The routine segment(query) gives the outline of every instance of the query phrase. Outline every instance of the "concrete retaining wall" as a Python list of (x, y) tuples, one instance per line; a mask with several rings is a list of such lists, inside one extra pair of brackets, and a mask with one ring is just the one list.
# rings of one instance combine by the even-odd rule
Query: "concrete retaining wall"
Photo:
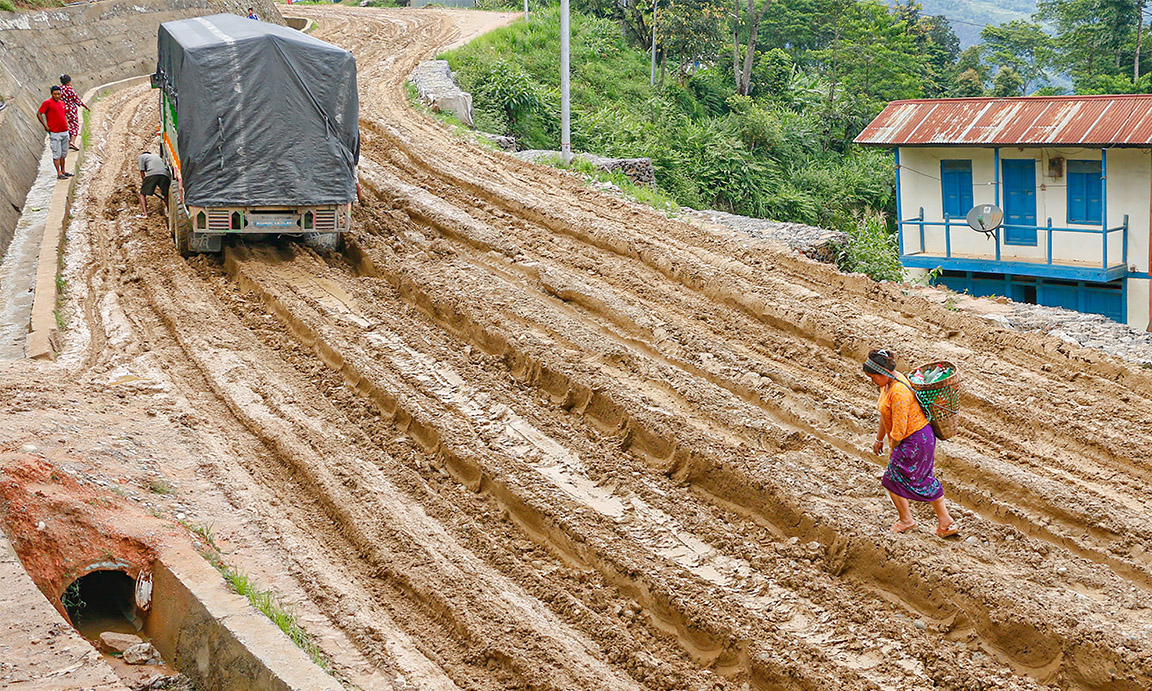
[(197, 688), (212, 689), (279, 691), (342, 691), (343, 687), (319, 668), (274, 625), (251, 607), (246, 599), (227, 590), (219, 574), (196, 554), (185, 551), (168, 550), (162, 561), (154, 562), (152, 607), (146, 621), (145, 632), (166, 662), (191, 679)]
[(254, 6), (261, 17), (276, 23), (284, 23), (272, 0), (105, 0), (38, 12), (0, 12), (0, 97), (7, 105), (0, 113), (0, 257), (7, 251), (26, 194), (36, 175), (45, 135), (35, 113), (62, 72), (70, 74), (78, 94), (96, 85), (148, 73), (155, 70), (157, 26), (165, 21), (222, 12), (246, 13), (247, 6)]

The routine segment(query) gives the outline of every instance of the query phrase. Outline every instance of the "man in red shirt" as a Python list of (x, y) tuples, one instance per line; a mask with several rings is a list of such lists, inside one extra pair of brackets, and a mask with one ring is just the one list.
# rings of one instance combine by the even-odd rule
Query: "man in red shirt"
[(56, 166), (58, 180), (65, 180), (73, 175), (65, 170), (66, 157), (68, 152), (69, 135), (65, 108), (62, 98), (62, 92), (60, 86), (52, 86), (50, 92), (51, 97), (43, 102), (38, 111), (38, 118), (44, 128), (48, 132), (55, 168)]

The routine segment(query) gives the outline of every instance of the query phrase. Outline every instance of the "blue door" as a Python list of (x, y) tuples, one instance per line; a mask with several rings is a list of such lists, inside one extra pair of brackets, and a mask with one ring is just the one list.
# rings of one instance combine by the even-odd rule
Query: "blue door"
[(1036, 214), (1035, 159), (1003, 159), (1002, 164), (1004, 195), (1004, 243), (1011, 245), (1037, 245)]

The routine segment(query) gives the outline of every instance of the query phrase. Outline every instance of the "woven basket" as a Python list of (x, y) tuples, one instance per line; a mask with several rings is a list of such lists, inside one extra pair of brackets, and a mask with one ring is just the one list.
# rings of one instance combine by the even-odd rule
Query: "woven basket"
[[(909, 374), (910, 384), (918, 400), (926, 413), (935, 435), (938, 439), (945, 440), (954, 436), (957, 430), (959, 407), (959, 382), (958, 369), (953, 363), (945, 361), (935, 361), (914, 368)], [(928, 384), (919, 384), (911, 381), (911, 375), (918, 371), (927, 371), (937, 366), (952, 369), (952, 374), (942, 380)]]

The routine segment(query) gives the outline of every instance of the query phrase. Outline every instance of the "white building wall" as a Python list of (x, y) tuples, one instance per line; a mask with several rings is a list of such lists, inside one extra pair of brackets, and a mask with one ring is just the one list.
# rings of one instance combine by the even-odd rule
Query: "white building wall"
[[(1129, 215), (1129, 224), (1127, 261), (1130, 270), (1142, 273), (1149, 273), (1149, 218), (1152, 211), (1152, 153), (1144, 149), (1111, 149), (1107, 153), (1108, 225), (1112, 227), (1122, 224), (1124, 213)], [(1121, 262), (1122, 254), (1113, 251), (1111, 239), (1119, 236), (1118, 232), (1110, 235), (1110, 261)]]
[(1128, 324), (1133, 328), (1141, 330), (1152, 330), (1152, 323), (1150, 323), (1150, 311), (1152, 311), (1152, 304), (1150, 295), (1152, 287), (1148, 279), (1128, 278), (1127, 283), (1127, 302)]

